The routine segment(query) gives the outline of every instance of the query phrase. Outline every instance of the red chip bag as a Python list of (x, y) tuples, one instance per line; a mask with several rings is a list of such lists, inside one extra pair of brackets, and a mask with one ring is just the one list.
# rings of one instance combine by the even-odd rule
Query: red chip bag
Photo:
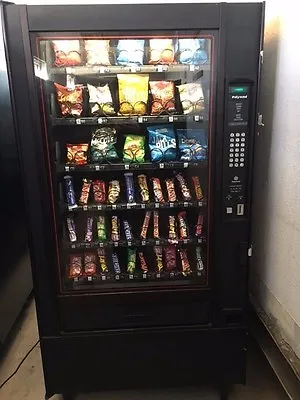
[(164, 112), (171, 113), (175, 111), (175, 93), (174, 82), (170, 81), (150, 81), (149, 83), (151, 92), (153, 99), (151, 107), (151, 114), (155, 115), (160, 114)]
[(80, 116), (83, 110), (83, 90), (81, 85), (76, 85), (74, 89), (70, 89), (66, 87), (56, 83), (54, 83), (56, 89), (57, 95), (57, 99), (60, 106), (61, 112), (64, 117), (69, 115), (73, 116), (78, 117)]

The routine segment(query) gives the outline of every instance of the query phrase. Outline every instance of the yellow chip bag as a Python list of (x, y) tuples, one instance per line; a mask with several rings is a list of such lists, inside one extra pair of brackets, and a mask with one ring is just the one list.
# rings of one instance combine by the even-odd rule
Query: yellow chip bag
[(119, 98), (120, 107), (119, 112), (120, 115), (144, 115), (147, 113), (148, 91), (149, 75), (131, 74), (118, 74)]

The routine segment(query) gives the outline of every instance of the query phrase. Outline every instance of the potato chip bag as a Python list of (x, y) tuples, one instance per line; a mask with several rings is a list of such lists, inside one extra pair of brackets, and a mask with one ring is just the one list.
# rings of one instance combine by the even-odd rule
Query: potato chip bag
[(67, 150), (67, 163), (70, 164), (82, 165), (87, 164), (87, 156), (88, 144), (66, 144)]
[(170, 113), (175, 112), (175, 95), (174, 90), (175, 92), (174, 82), (170, 81), (150, 81), (149, 83), (152, 96), (151, 113), (153, 115), (161, 114), (165, 112)]
[(150, 48), (150, 55), (149, 64), (170, 64), (174, 63), (174, 59), (175, 53), (174, 43), (173, 39), (151, 39), (149, 40)]
[(179, 91), (180, 99), (184, 114), (188, 114), (192, 113), (203, 112), (205, 108), (204, 98), (203, 94), (202, 85), (199, 83), (190, 83), (177, 86)]
[(95, 130), (92, 134), (91, 145), (90, 152), (91, 162), (101, 162), (110, 161), (110, 162), (118, 160), (118, 155), (116, 151), (115, 145), (117, 140), (116, 135), (116, 129), (109, 127), (103, 127)]
[(136, 162), (140, 163), (144, 162), (145, 152), (144, 146), (145, 142), (145, 138), (144, 136), (134, 135), (126, 135), (123, 152), (123, 161), (126, 162)]
[(148, 87), (149, 77), (148, 75), (132, 74), (117, 74), (119, 90), (119, 101), (120, 105), (119, 114), (124, 115), (142, 115), (146, 114), (147, 110), (148, 94)]
[(89, 101), (91, 113), (93, 115), (113, 115), (116, 113), (114, 107), (111, 92), (108, 84), (101, 86), (95, 86), (87, 84), (89, 95)]
[(177, 129), (178, 141), (179, 150), (180, 156), (180, 161), (201, 161), (206, 160), (207, 156), (207, 141), (204, 129)]
[(110, 58), (109, 60), (110, 50), (110, 41), (108, 40), (100, 39), (102, 40), (98, 40), (92, 39), (94, 40), (85, 40), (85, 45), (86, 57), (87, 65), (111, 65)]
[(123, 40), (119, 40), (117, 47), (118, 56), (117, 57), (117, 64), (126, 66), (129, 65), (143, 65), (144, 53), (144, 40), (134, 39), (127, 39)]
[(82, 62), (82, 58), (80, 50), (80, 40), (53, 40), (52, 43), (53, 49), (55, 53), (55, 58), (54, 65), (59, 67), (64, 66), (64, 67), (80, 65)]
[(53, 83), (56, 89), (57, 95), (57, 99), (60, 106), (61, 112), (63, 116), (72, 116), (79, 117), (83, 110), (83, 90), (81, 85), (76, 85), (74, 89), (70, 89), (57, 83)]
[(208, 58), (207, 52), (205, 49), (205, 44), (206, 40), (198, 38), (191, 39), (185, 38), (183, 39), (179, 39), (178, 44), (179, 42), (179, 56), (178, 61), (183, 64), (203, 64), (207, 62)]
[(149, 135), (149, 148), (152, 162), (168, 161), (172, 161), (176, 160), (177, 153), (176, 142), (175, 134), (172, 125), (158, 125), (156, 126), (152, 126), (146, 127)]

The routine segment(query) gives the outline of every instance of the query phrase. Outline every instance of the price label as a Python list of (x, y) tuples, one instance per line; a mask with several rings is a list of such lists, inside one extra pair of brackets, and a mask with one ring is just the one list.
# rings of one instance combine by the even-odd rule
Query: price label
[(202, 239), (200, 238), (198, 238), (198, 243), (202, 243)]
[(76, 247), (75, 243), (74, 245), (73, 243), (71, 246), (72, 249), (75, 249)]
[(118, 247), (118, 242), (114, 242), (114, 247)]
[(98, 120), (98, 124), (102, 124), (106, 122), (106, 119), (104, 118), (99, 117)]
[(188, 239), (184, 239), (183, 242), (185, 244), (189, 243), (188, 242)]
[(100, 242), (99, 245), (100, 248), (103, 248), (104, 247), (104, 243)]
[(88, 210), (88, 206), (86, 204), (84, 207), (83, 205), (83, 210), (86, 211)]
[(98, 171), (100, 170), (100, 166), (99, 165), (95, 165), (95, 170)]
[(112, 207), (113, 211), (114, 210), (117, 208), (116, 204), (113, 204)]
[(195, 71), (195, 65), (190, 65), (190, 71)]
[(198, 122), (200, 121), (200, 116), (199, 115), (195, 115), (194, 118), (195, 121)]
[(87, 280), (90, 281), (92, 281), (92, 277), (90, 276), (88, 276)]
[(161, 276), (160, 272), (159, 274), (158, 272), (156, 275), (157, 278), (160, 278)]
[(175, 276), (174, 272), (171, 272), (170, 274), (170, 278), (173, 278)]
[(106, 72), (107, 72), (107, 68), (103, 66), (102, 65), (99, 69), (99, 73), (102, 74)]
[(144, 280), (145, 279), (147, 278), (147, 274), (144, 273), (142, 276)]
[(134, 277), (131, 273), (129, 276), (129, 280), (130, 278), (132, 280)]
[(101, 278), (104, 282), (106, 280), (106, 276), (104, 275), (103, 274)]
[(129, 203), (127, 203), (127, 209), (131, 209), (133, 206), (133, 204)]
[(160, 163), (159, 166), (160, 169), (164, 169), (165, 166), (164, 163)]
[(188, 205), (188, 202), (184, 202), (183, 205), (185, 208), (188, 207), (189, 203)]
[(132, 242), (130, 241), (127, 242), (127, 243), (130, 248), (132, 246)]
[(159, 208), (160, 206), (160, 204), (159, 203), (155, 203), (155, 208)]
[(118, 280), (120, 279), (120, 276), (119, 275), (115, 275), (115, 279)]
[(65, 166), (65, 171), (69, 172), (68, 171), (70, 170), (69, 166)]
[(129, 170), (130, 166), (129, 164), (125, 164), (124, 166), (125, 170)]
[(160, 241), (158, 240), (156, 240), (155, 243), (156, 245), (160, 245)]
[(138, 117), (138, 123), (143, 123), (144, 119), (143, 121), (143, 117)]
[(81, 125), (82, 122), (81, 119), (76, 119), (76, 123), (77, 125)]
[(174, 120), (173, 116), (169, 116), (169, 122), (173, 122)]
[(141, 245), (144, 246), (146, 245), (146, 241), (144, 240), (142, 240)]
[(163, 70), (164, 70), (162, 65), (158, 65), (157, 68), (157, 72), (163, 72)]
[(97, 210), (101, 211), (102, 209), (102, 205), (98, 205), (97, 208)]
[(78, 282), (78, 277), (75, 277), (74, 280), (74, 282)]
[(170, 203), (169, 204), (170, 208), (173, 208), (174, 207), (174, 203), (172, 202)]
[(145, 209), (145, 204), (142, 203), (141, 206), (142, 209)]
[(189, 163), (188, 162), (184, 162), (183, 167), (184, 168), (188, 168)]

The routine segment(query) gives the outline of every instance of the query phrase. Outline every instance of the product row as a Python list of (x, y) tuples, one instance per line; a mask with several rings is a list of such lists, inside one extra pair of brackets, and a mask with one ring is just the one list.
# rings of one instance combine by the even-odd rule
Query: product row
[[(69, 258), (68, 269), (68, 277), (73, 279), (82, 276), (92, 276), (98, 274), (106, 274), (110, 272), (112, 267), (114, 274), (118, 275), (124, 273), (132, 275), (139, 271), (145, 274), (152, 272), (161, 273), (178, 271), (184, 276), (189, 276), (193, 271), (192, 265), (196, 259), (196, 266), (195, 270), (204, 274), (204, 266), (202, 254), (202, 249), (198, 247), (192, 251), (184, 248), (178, 248), (175, 246), (170, 246), (164, 247), (155, 245), (147, 255), (142, 251), (136, 248), (128, 248), (125, 254), (119, 255), (116, 251), (109, 253), (103, 247), (94, 252), (76, 253), (71, 254)], [(189, 262), (191, 258), (193, 262)]]
[[(144, 173), (136, 176), (131, 172), (124, 174), (125, 185), (118, 180), (111, 180), (107, 185), (104, 180), (97, 180), (93, 181), (85, 178), (82, 181), (82, 186), (79, 198), (78, 203), (83, 206), (88, 204), (89, 199), (93, 197), (93, 202), (97, 204), (104, 204), (102, 203), (114, 204), (119, 202), (126, 197), (126, 202), (132, 204), (138, 201), (143, 203), (147, 203), (153, 200), (158, 203), (163, 203), (167, 201), (171, 202), (175, 202), (179, 199), (186, 201), (190, 201), (193, 199), (200, 201), (203, 199), (203, 193), (198, 176), (192, 176), (192, 191), (190, 188), (185, 177), (182, 173), (175, 173), (175, 176), (164, 180), (164, 186), (161, 185), (161, 180), (157, 177), (150, 178), (151, 186), (151, 191), (148, 184), (149, 179)], [(78, 206), (75, 194), (72, 176), (68, 175), (64, 177), (65, 193), (69, 210), (75, 209)]]
[[(110, 116), (119, 115), (124, 116), (139, 115), (184, 114), (186, 115), (203, 113), (205, 109), (205, 105), (202, 84), (198, 82), (187, 83), (181, 84), (181, 80), (149, 80), (149, 75), (145, 74), (117, 74), (117, 78), (106, 79), (102, 83), (99, 79), (96, 86), (89, 83), (86, 86), (82, 84), (77, 84), (72, 87), (67, 87), (58, 83), (54, 83), (58, 102), (61, 114), (64, 117), (72, 116), (79, 117), (83, 115), (102, 116)], [(88, 110), (85, 109), (85, 102), (89, 103)]]
[(201, 237), (203, 230), (203, 223), (204, 219), (202, 214), (199, 214), (196, 221), (191, 219), (188, 221), (186, 211), (181, 211), (174, 215), (162, 215), (157, 211), (146, 211), (142, 221), (138, 218), (133, 219), (125, 218), (121, 219), (119, 215), (114, 215), (107, 217), (100, 215), (96, 217), (90, 216), (86, 218), (84, 234), (81, 225), (78, 230), (75, 223), (74, 217), (68, 217), (66, 223), (70, 242), (73, 243), (81, 240), (87, 243), (91, 243), (92, 241), (103, 242), (109, 241), (118, 242), (123, 239), (130, 242), (138, 238), (144, 240), (148, 238), (159, 239), (163, 237), (167, 239), (170, 244), (177, 244), (179, 239), (182, 240), (192, 237)]
[(97, 39), (75, 40), (52, 40), (52, 46), (54, 53), (54, 65), (61, 67), (83, 65), (115, 65), (125, 66), (151, 64), (172, 64), (176, 63), (185, 64), (203, 64), (207, 62), (208, 56), (209, 41), (207, 39), (195, 38), (183, 38), (181, 39), (169, 38), (163, 39), (152, 39), (148, 40), (140, 39), (125, 39), (117, 40)]
[(124, 135), (119, 135), (114, 127), (102, 127), (92, 131), (90, 143), (70, 144), (66, 144), (67, 164), (80, 165), (84, 165), (88, 163), (116, 163), (122, 161), (125, 163), (143, 163), (149, 154), (150, 162), (159, 162), (182, 161), (186, 162), (193, 161), (203, 161), (207, 159), (207, 142), (204, 129), (177, 129), (175, 134), (174, 127), (167, 125), (147, 126), (147, 135), (128, 134)]

